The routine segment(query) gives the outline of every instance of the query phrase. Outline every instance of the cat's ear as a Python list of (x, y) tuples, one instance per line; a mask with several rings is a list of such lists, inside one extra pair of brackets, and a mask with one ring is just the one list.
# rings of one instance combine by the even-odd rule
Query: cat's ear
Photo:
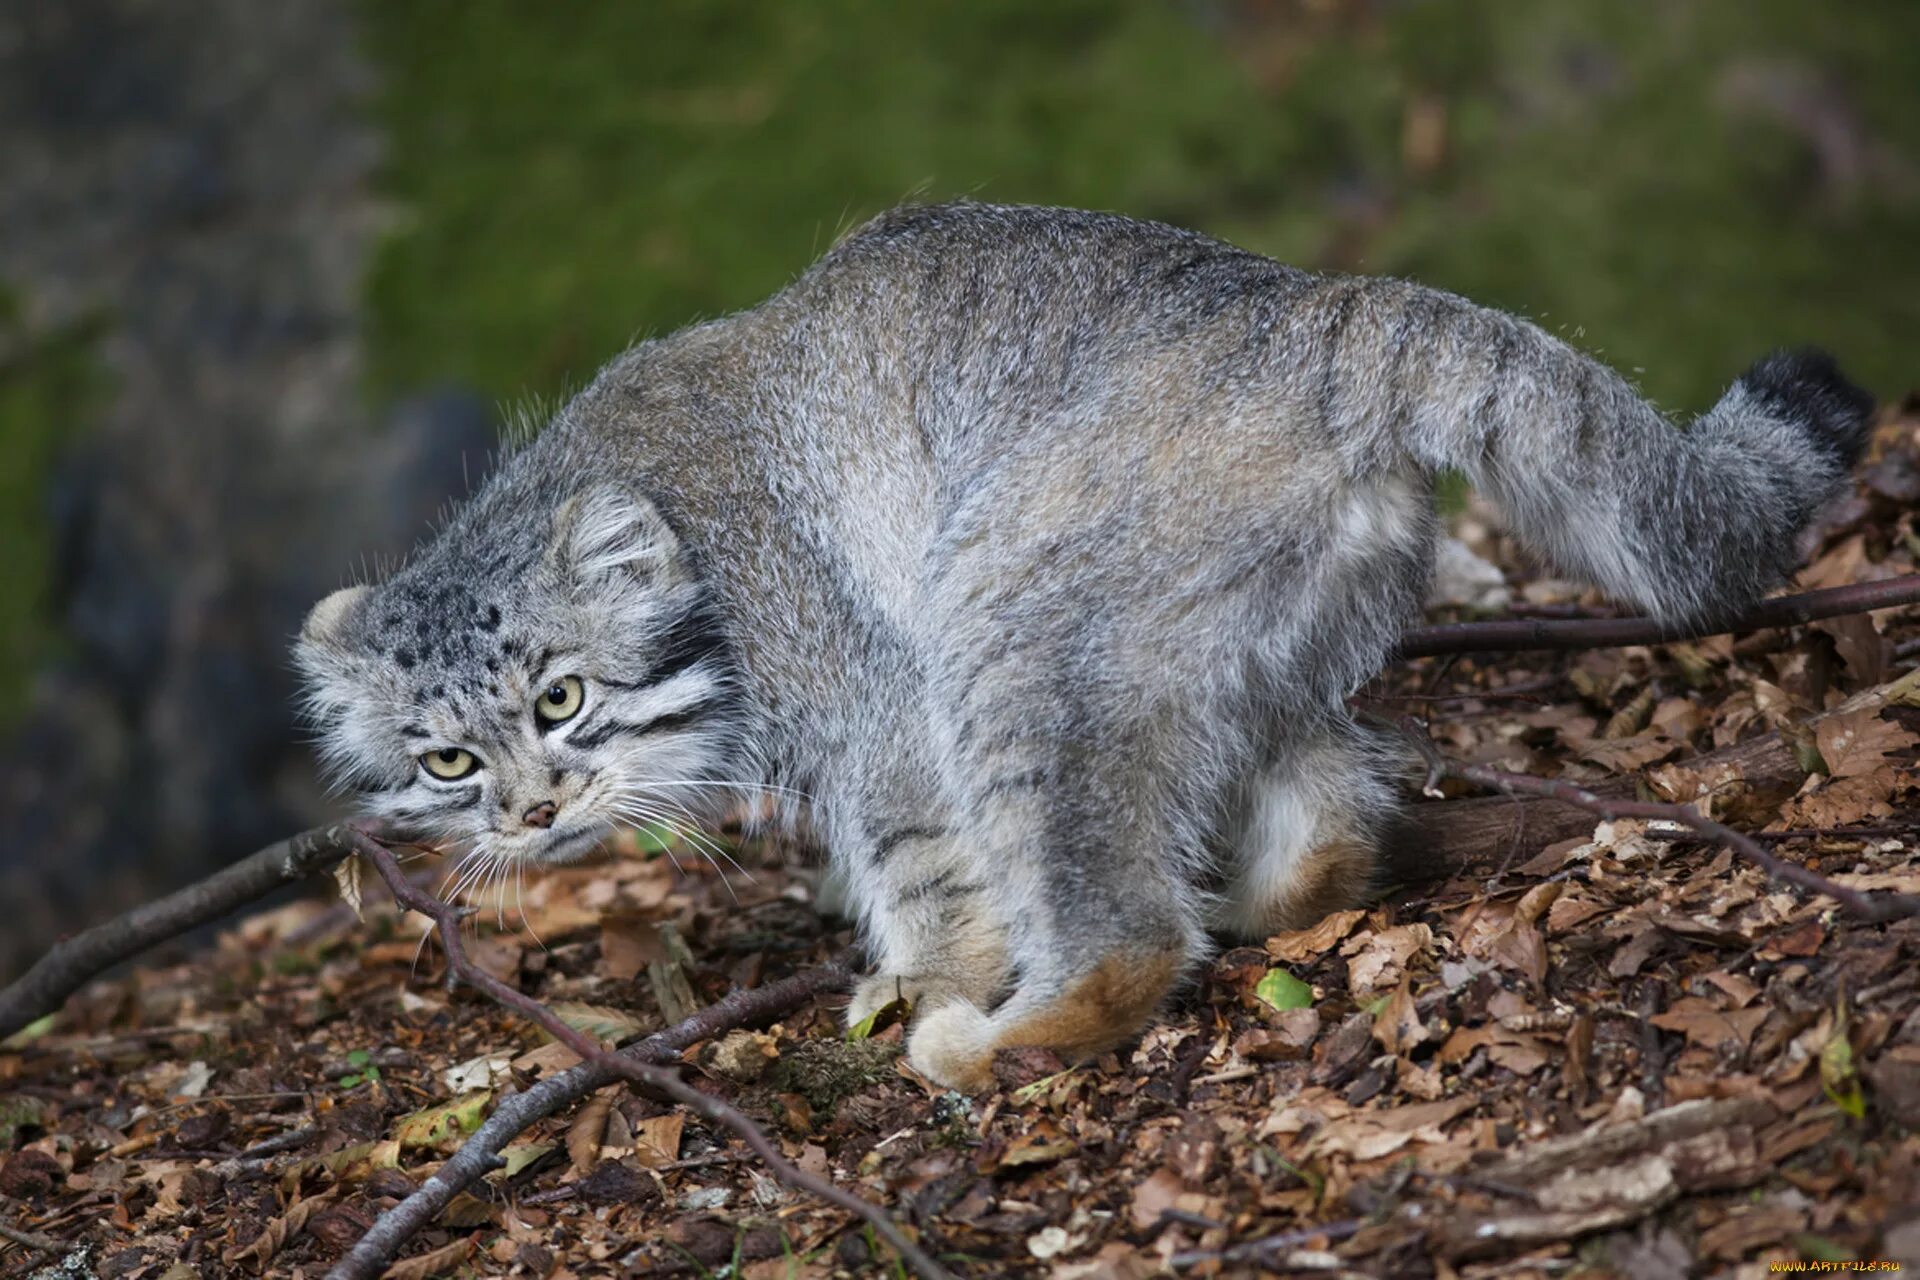
[(621, 484), (598, 485), (566, 501), (556, 514), (552, 558), (562, 575), (578, 585), (592, 585), (628, 577), (663, 585), (683, 577), (682, 544), (655, 505), (643, 495)]
[(309, 613), (302, 627), (300, 639), (306, 645), (339, 649), (348, 623), (364, 601), (371, 588), (362, 584), (337, 590), (319, 601)]

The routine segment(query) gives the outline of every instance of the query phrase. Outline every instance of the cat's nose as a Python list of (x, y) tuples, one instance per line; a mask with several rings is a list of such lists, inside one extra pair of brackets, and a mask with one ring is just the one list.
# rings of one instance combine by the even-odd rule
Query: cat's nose
[(526, 810), (523, 816), (523, 821), (527, 826), (544, 829), (550, 827), (557, 812), (557, 806), (551, 801), (544, 801)]

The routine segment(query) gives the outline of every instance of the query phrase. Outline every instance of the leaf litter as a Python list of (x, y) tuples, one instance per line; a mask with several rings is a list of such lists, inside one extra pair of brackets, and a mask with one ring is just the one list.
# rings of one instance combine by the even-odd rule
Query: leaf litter
[[(687, 1050), (688, 1079), (749, 1111), (797, 1162), (883, 1203), (960, 1275), (1112, 1280), (1166, 1273), (1247, 1277), (1273, 1270), (1390, 1276), (1763, 1275), (1774, 1261), (1920, 1259), (1920, 923), (1866, 924), (1771, 882), (1744, 861), (1662, 825), (1621, 819), (1553, 840), (1512, 833), (1453, 866), (1423, 869), (1372, 904), (1220, 954), (1200, 980), (1134, 1041), (1084, 1066), (1035, 1050), (1001, 1056), (996, 1092), (968, 1099), (920, 1080), (902, 1059), (904, 1006), (847, 1033), (834, 1001)], [(381, 1215), (426, 1179), (505, 1095), (574, 1063), (572, 1054), (471, 993), (445, 991), (437, 952), (377, 894), (365, 903), (299, 902), (240, 921), (206, 954), (92, 985), (51, 1025), (0, 1050), (0, 1223), (87, 1247), (102, 1278), (321, 1274)], [(1920, 647), (1920, 611), (1887, 610), (1759, 635), (1569, 654), (1473, 655), (1394, 666), (1362, 694), (1420, 712), (1450, 755), (1594, 785), (1628, 778), (1643, 797), (1690, 804), (1857, 890), (1920, 891), (1920, 699), (1900, 685)], [(783, 1191), (723, 1132), (625, 1087), (609, 1087), (516, 1138), (498, 1169), (410, 1243), (390, 1275), (826, 1277), (891, 1273), (845, 1214)], [(474, 952), (488, 968), (609, 1042), (643, 1036), (738, 986), (754, 986), (836, 953), (848, 934), (811, 908), (817, 876), (791, 846), (717, 831), (752, 877), (728, 878), (653, 832), (601, 861), (527, 876), (522, 893), (475, 901)], [(1913, 510), (1872, 477), (1920, 461), (1920, 414), (1885, 417), (1861, 484), (1797, 581), (1805, 589), (1915, 571)], [(1471, 509), (1457, 531), (1530, 605), (1598, 605), (1577, 587), (1533, 575)], [(1448, 803), (1414, 798), (1412, 860)], [(0, 1275), (32, 1270), (24, 1249), (3, 1246)]]

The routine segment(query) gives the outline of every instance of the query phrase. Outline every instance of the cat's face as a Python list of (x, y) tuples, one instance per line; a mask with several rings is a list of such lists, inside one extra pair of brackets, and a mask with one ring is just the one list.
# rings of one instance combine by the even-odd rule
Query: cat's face
[(359, 793), (366, 811), (413, 835), (468, 843), (489, 865), (570, 860), (591, 850), (618, 826), (683, 818), (712, 801), (733, 740), (734, 720), (726, 642), (673, 535), (648, 502), (623, 489), (608, 486), (574, 498), (549, 519), (503, 510), (471, 513), (448, 528), (420, 558), (383, 585), (345, 589), (315, 606), (296, 648), (324, 763), (337, 784)]

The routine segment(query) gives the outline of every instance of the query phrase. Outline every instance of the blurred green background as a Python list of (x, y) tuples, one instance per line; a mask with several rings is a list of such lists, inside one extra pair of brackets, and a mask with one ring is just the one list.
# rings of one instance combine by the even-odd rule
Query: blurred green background
[[(1698, 410), (1755, 354), (1778, 344), (1817, 340), (1883, 397), (1920, 382), (1920, 7), (1909, 0), (1818, 7), (1792, 0), (1322, 3), (794, 3), (552, 5), (414, 0), (354, 9), (375, 87), (365, 106), (386, 147), (378, 178), (391, 217), (363, 280), (365, 393), (371, 403), (450, 381), (502, 402), (562, 395), (635, 337), (752, 303), (787, 280), (846, 227), (901, 199), (958, 196), (1103, 207), (1192, 225), (1301, 265), (1410, 275), (1534, 317), (1626, 369), (1662, 404)], [(60, 440), (82, 431), (99, 390), (83, 332), (0, 345), (0, 536), (15, 588), (0, 594), (0, 707), (15, 707), (28, 672), (59, 645), (59, 629), (44, 616), (46, 544), (35, 492)]]
[(503, 397), (566, 390), (634, 337), (754, 302), (792, 275), (846, 226), (904, 198), (957, 196), (1102, 207), (1188, 224), (1298, 264), (1409, 275), (1529, 314), (1605, 353), (1665, 404), (1699, 408), (1762, 348), (1795, 339), (1826, 342), (1883, 394), (1914, 380), (1920, 304), (1920, 4), (1809, 5), (1791, 0), (1353, 3), (1194, 5), (984, 1), (965, 5), (787, 4), (557, 6), (427, 3), (367, 6), (368, 47), (387, 85), (377, 109), (394, 142), (385, 177), (406, 219), (381, 250), (369, 281), (375, 392), (449, 376)]

